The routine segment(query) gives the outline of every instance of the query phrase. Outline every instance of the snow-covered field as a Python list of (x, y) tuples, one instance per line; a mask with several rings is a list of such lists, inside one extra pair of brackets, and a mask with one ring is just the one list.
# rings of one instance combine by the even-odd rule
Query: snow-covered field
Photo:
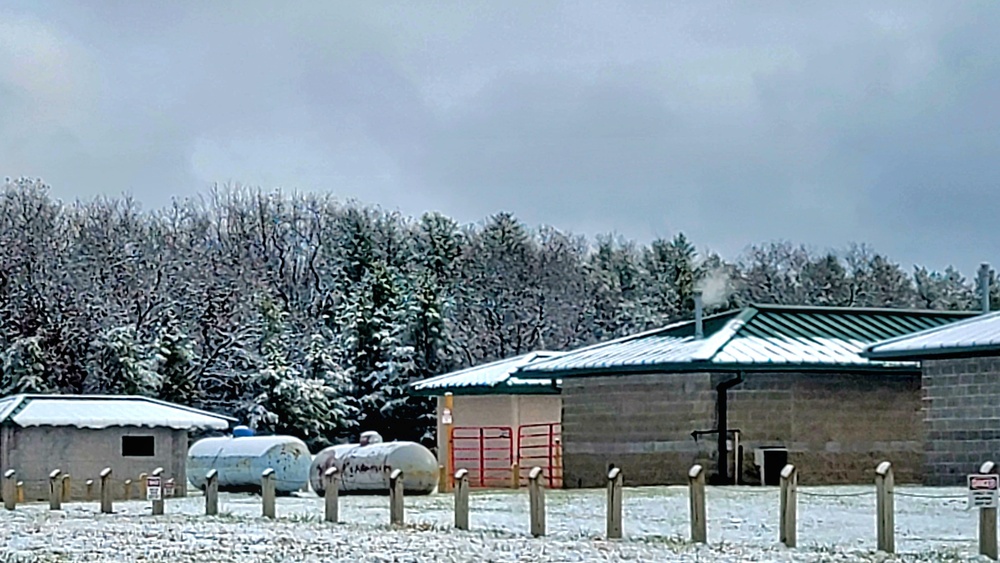
[[(883, 561), (887, 556), (873, 553), (875, 541), (873, 487), (799, 488), (799, 549), (790, 550), (777, 545), (778, 493), (775, 488), (708, 489), (709, 546), (688, 544), (688, 511), (686, 487), (627, 488), (624, 495), (625, 540), (603, 541), (605, 512), (604, 491), (546, 491), (548, 537), (536, 540), (528, 535), (527, 491), (474, 492), (471, 501), (471, 532), (453, 531), (452, 498), (449, 494), (407, 498), (405, 529), (389, 528), (387, 497), (341, 497), (341, 525), (322, 523), (322, 499), (315, 497), (278, 498), (278, 521), (261, 519), (259, 497), (247, 495), (220, 495), (220, 517), (204, 517), (202, 496), (167, 501), (167, 516), (152, 518), (146, 502), (117, 503), (115, 515), (98, 515), (96, 503), (69, 503), (59, 512), (49, 512), (46, 504), (21, 505), (14, 513), (0, 512), (0, 561), (366, 561), (389, 562), (430, 561), (520, 562), (539, 561), (677, 561), (720, 562), (773, 561)], [(977, 514), (966, 510), (961, 489), (898, 487), (896, 502), (897, 549), (905, 561), (975, 561)], [(952, 498), (912, 497), (907, 494)], [(814, 494), (854, 496), (810, 496)]]

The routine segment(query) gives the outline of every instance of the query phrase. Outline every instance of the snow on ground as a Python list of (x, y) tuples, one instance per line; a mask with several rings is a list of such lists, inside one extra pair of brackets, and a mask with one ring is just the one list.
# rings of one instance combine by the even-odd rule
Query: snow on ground
[[(887, 555), (873, 553), (875, 541), (873, 487), (799, 488), (799, 549), (790, 550), (777, 545), (778, 495), (777, 488), (712, 488), (708, 489), (709, 546), (694, 546), (685, 540), (689, 533), (687, 489), (679, 486), (625, 489), (625, 540), (604, 541), (605, 513), (604, 490), (546, 491), (548, 537), (536, 540), (528, 535), (527, 491), (472, 492), (470, 532), (453, 531), (453, 499), (449, 494), (406, 498), (406, 528), (389, 528), (387, 497), (341, 497), (341, 525), (322, 523), (323, 500), (315, 496), (278, 498), (276, 523), (261, 518), (259, 496), (220, 494), (220, 517), (204, 517), (201, 495), (167, 501), (167, 516), (151, 518), (147, 502), (116, 503), (114, 515), (97, 515), (97, 503), (69, 503), (64, 511), (52, 512), (43, 504), (21, 505), (14, 513), (0, 512), (0, 561), (242, 561), (358, 561), (387, 562), (452, 561), (501, 562), (556, 561), (809, 562), (886, 561)], [(962, 489), (899, 487), (896, 502), (897, 549), (903, 561), (975, 561), (977, 513), (966, 510)], [(911, 497), (906, 494), (949, 498)]]

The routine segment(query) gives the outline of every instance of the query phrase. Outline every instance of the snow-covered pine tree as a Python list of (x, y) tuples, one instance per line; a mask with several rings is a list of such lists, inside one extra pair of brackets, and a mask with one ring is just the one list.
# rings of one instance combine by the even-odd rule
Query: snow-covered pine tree
[(129, 325), (110, 328), (103, 331), (91, 342), (87, 365), (88, 371), (86, 386), (88, 391), (93, 392), (134, 395), (153, 395), (160, 386), (161, 378), (154, 368), (154, 363), (146, 346), (139, 342), (133, 326)]
[(158, 393), (159, 399), (186, 405), (201, 406), (201, 399), (197, 376), (199, 363), (194, 343), (181, 326), (175, 315), (168, 311), (164, 316), (157, 331), (156, 341), (153, 348), (155, 352), (155, 368), (162, 380)]
[(47, 380), (46, 362), (41, 344), (43, 340), (38, 336), (16, 338), (0, 355), (0, 395), (7, 395), (21, 393), (47, 393), (54, 390)]
[(330, 338), (324, 334), (314, 333), (309, 338), (303, 363), (303, 377), (310, 380), (323, 381), (332, 392), (330, 398), (327, 417), (332, 427), (327, 432), (330, 442), (350, 438), (358, 427), (358, 412), (351, 397), (351, 384), (345, 371), (335, 360)]
[(261, 301), (261, 334), (259, 370), (249, 380), (250, 395), (243, 409), (243, 413), (252, 427), (259, 431), (291, 435), (301, 438), (313, 447), (327, 445), (330, 436), (336, 427), (329, 414), (335, 409), (336, 391), (323, 380), (304, 376), (291, 357), (291, 335), (284, 321), (286, 313), (272, 299), (266, 298)]

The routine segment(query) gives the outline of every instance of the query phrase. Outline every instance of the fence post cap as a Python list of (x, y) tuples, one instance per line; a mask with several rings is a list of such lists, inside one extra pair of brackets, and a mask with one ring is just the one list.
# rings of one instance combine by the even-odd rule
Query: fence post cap
[(262, 473), (262, 477), (267, 478), (271, 478), (275, 475), (275, 470), (272, 468), (266, 468)]
[(617, 478), (620, 474), (621, 472), (620, 468), (616, 467), (615, 467), (610, 470), (608, 474), (608, 478), (609, 480), (613, 480)]
[(703, 467), (699, 464), (694, 464), (690, 469), (688, 474), (689, 478), (697, 478), (703, 472)]
[(153, 476), (160, 476), (163, 472), (163, 468), (161, 467), (156, 467), (151, 474)]
[(218, 473), (217, 469), (213, 469), (215, 468), (209, 470), (206, 474), (206, 479), (210, 480), (213, 479), (217, 478)]
[(58, 478), (61, 473), (61, 470), (57, 469), (56, 469), (51, 472), (50, 471), (49, 478), (52, 480), (56, 480), (54, 479)]
[(979, 469), (979, 473), (984, 474), (991, 474), (996, 472), (996, 464), (992, 461), (986, 461), (981, 465)]
[(529, 480), (536, 480), (540, 478), (542, 474), (542, 468), (538, 467), (533, 467), (529, 473)]
[(781, 472), (781, 478), (789, 479), (795, 471), (794, 465), (790, 464), (786, 464), (783, 468)]
[(9, 469), (4, 473), (4, 477), (9, 479), (15, 477), (16, 473), (17, 472), (13, 469)]
[(71, 478), (71, 475), (68, 473), (66, 473), (61, 475), (61, 479), (65, 481)]
[(123, 482), (127, 485), (133, 484), (131, 479), (127, 479)]
[(397, 469), (392, 470), (391, 474), (390, 475), (390, 479), (396, 480), (402, 477), (403, 472), (402, 470), (397, 468)]
[(101, 478), (105, 478), (111, 475), (113, 470), (109, 467), (107, 467), (100, 472), (100, 476)]
[(324, 476), (328, 477), (332, 477), (336, 475), (339, 471), (337, 467), (335, 466), (331, 466), (333, 467), (330, 467), (324, 471)]
[(87, 485), (91, 485), (95, 482), (94, 481), (93, 479), (89, 479), (85, 481), (86, 486)]
[(892, 467), (891, 463), (888, 461), (883, 461), (877, 466), (876, 471), (876, 475), (884, 476), (890, 472)]
[(468, 473), (468, 469), (462, 468), (455, 472), (454, 478), (457, 480), (461, 480), (467, 478)]

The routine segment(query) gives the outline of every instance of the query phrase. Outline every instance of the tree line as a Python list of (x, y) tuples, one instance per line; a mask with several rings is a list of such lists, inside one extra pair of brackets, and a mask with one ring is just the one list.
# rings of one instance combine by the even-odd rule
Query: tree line
[[(753, 245), (732, 262), (712, 252), (701, 254), (683, 234), (642, 244), (609, 235), (590, 239), (546, 226), (529, 227), (508, 213), (498, 213), (475, 225), (462, 225), (438, 212), (411, 217), (325, 195), (224, 188), (147, 212), (128, 196), (66, 203), (53, 198), (47, 185), (35, 179), (6, 180), (0, 195), (0, 393), (36, 392), (142, 394), (236, 416), (263, 432), (291, 433), (316, 447), (355, 438), (363, 430), (377, 430), (388, 439), (429, 441), (435, 424), (429, 400), (407, 396), (408, 383), (456, 369), (540, 349), (565, 350), (691, 317), (695, 289), (703, 290), (708, 312), (739, 307), (754, 302), (832, 306), (899, 307), (963, 310), (977, 307), (976, 286), (957, 271), (907, 270), (869, 247), (856, 244), (842, 251), (817, 253), (785, 241)], [(1000, 292), (993, 282), (992, 302), (1000, 306)]]

